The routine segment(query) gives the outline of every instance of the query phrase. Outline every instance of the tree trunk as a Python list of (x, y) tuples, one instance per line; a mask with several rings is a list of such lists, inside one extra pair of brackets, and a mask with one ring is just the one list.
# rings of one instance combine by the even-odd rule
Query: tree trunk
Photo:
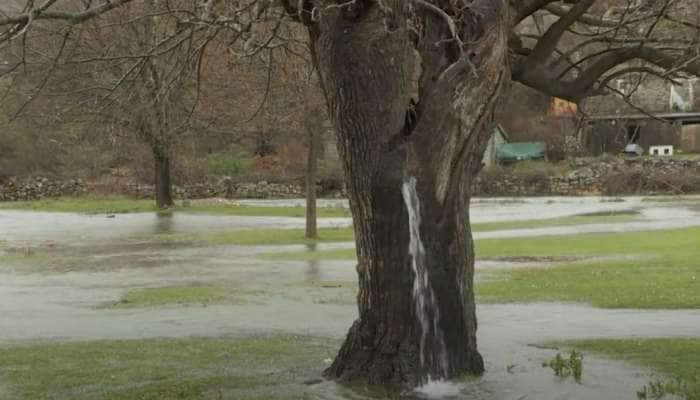
[(306, 224), (305, 237), (309, 239), (314, 239), (318, 238), (317, 223), (317, 215), (316, 202), (317, 198), (316, 185), (318, 162), (318, 147), (319, 133), (312, 127), (307, 127), (308, 156), (307, 157), (305, 190), (306, 188)]
[[(475, 305), (473, 288), (474, 256), (468, 213), (471, 183), (481, 166), (483, 154), (491, 131), (488, 126), (493, 107), (507, 74), (505, 61), (507, 37), (503, 1), (484, 1), (495, 9), (480, 12), (481, 21), (494, 23), (487, 29), (473, 29), (480, 34), (471, 50), (471, 62), (459, 56), (446, 65), (444, 55), (434, 54), (438, 37), (445, 33), (425, 31), (426, 39), (417, 45), (404, 30), (403, 19), (390, 20), (391, 14), (373, 7), (348, 11), (327, 11), (311, 34), (314, 59), (322, 80), (345, 172), (356, 240), (359, 286), (358, 301), (359, 315), (332, 365), (325, 373), (330, 378), (388, 385), (398, 389), (410, 388), (430, 380), (458, 377), (466, 373), (481, 373), (485, 366), (477, 350)], [(442, 17), (430, 14), (426, 26), (436, 27)], [(350, 17), (353, 23), (342, 23)]]
[(172, 207), (174, 203), (172, 196), (172, 188), (170, 170), (170, 156), (167, 147), (163, 145), (153, 145), (153, 151), (155, 170), (155, 188), (156, 206), (160, 209), (166, 209)]

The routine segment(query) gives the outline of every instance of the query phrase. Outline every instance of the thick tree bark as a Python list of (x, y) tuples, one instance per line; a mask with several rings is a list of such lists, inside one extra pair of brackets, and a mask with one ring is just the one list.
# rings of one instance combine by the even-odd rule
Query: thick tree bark
[(317, 206), (316, 201), (317, 199), (316, 184), (318, 164), (318, 134), (313, 127), (307, 127), (307, 135), (308, 149), (305, 179), (306, 201), (306, 222), (305, 237), (309, 239), (314, 239), (318, 237), (317, 222)]
[(165, 209), (173, 206), (174, 204), (172, 193), (171, 173), (170, 164), (170, 155), (166, 146), (160, 145), (156, 145), (152, 147), (153, 152), (155, 171), (155, 188), (156, 206), (160, 209)]
[(479, 15), (466, 34), (474, 43), (467, 53), (454, 55), (454, 49), (438, 45), (450, 31), (438, 13), (424, 15), (424, 37), (416, 43), (407, 32), (402, 18), (391, 19), (392, 13), (359, 1), (356, 8), (326, 11), (310, 31), (315, 62), (321, 77), (344, 166), (355, 230), (358, 264), (359, 292), (358, 296), (359, 318), (354, 322), (338, 355), (326, 374), (330, 378), (409, 388), (433, 379), (451, 378), (484, 371), (483, 361), (477, 350), (473, 277), (474, 255), (468, 213), (471, 182), (479, 170), (490, 131), (487, 125), (506, 75), (505, 58), (507, 40), (505, 6), (501, 0), (473, 1)]

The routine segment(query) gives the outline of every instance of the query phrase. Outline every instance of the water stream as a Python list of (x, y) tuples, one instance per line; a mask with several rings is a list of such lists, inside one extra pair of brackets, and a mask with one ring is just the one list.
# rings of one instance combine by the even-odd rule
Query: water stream
[[(436, 299), (428, 278), (428, 272), (425, 265), (425, 251), (420, 234), (420, 203), (416, 187), (416, 180), (413, 176), (403, 183), (402, 192), (409, 216), (409, 227), (410, 235), (409, 252), (412, 257), (412, 265), (414, 274), (413, 295), (416, 316), (421, 326), (420, 357), (421, 368), (426, 369), (426, 358), (432, 359), (432, 365), (427, 369), (437, 368), (437, 371), (431, 371), (428, 375), (428, 383), (435, 379), (439, 379), (447, 376), (449, 366), (443, 332), (439, 325), (440, 317)], [(433, 345), (435, 354), (430, 354), (430, 348), (426, 348), (426, 343), (431, 331), (434, 339)], [(438, 376), (433, 376), (431, 372), (436, 372)]]

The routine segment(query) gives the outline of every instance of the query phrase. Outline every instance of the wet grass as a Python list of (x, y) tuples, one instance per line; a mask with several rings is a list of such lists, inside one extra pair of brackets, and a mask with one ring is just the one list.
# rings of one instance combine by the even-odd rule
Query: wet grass
[[(300, 206), (276, 207), (238, 205), (229, 203), (213, 204), (194, 204), (187, 206), (180, 205), (165, 211), (158, 211), (152, 199), (135, 199), (124, 197), (111, 196), (107, 197), (98, 197), (87, 196), (83, 197), (68, 197), (30, 201), (8, 202), (0, 202), (0, 209), (7, 209), (52, 212), (66, 212), (88, 214), (113, 214), (147, 212), (179, 212), (221, 215), (256, 216), (285, 217), (305, 217), (305, 208)], [(341, 207), (318, 207), (317, 211), (318, 217), (350, 217), (350, 211)]]
[(22, 251), (18, 251), (15, 249), (10, 249), (3, 253), (0, 253), (0, 268), (6, 267), (15, 268), (13, 267), (24, 268), (41, 264), (46, 262), (50, 259), (43, 255), (39, 255)]
[(645, 257), (616, 260), (592, 260), (559, 265), (546, 268), (522, 268), (492, 272), (489, 280), (476, 285), (480, 301), (504, 303), (513, 302), (565, 301), (589, 303), (594, 306), (608, 308), (674, 309), (689, 308), (700, 308), (700, 265), (696, 262), (699, 256), (700, 228), (675, 230), (616, 234), (581, 235), (569, 237), (550, 237), (522, 239), (508, 239), (497, 242), (481, 241), (477, 243), (477, 254), (495, 255), (500, 243), (502, 255), (572, 255), (583, 256), (628, 255)]
[(688, 400), (700, 400), (700, 338), (694, 338), (680, 339), (664, 338), (654, 339), (608, 339), (566, 342), (561, 345), (604, 355), (611, 358), (625, 360), (641, 366), (651, 368), (671, 379), (671, 382), (663, 378), (655, 382), (669, 382), (680, 383), (681, 391), (681, 395)]
[(520, 303), (558, 301), (587, 303), (600, 308), (661, 309), (673, 309), (700, 308), (700, 267), (696, 262), (678, 257), (673, 258), (633, 261), (607, 261), (578, 263), (547, 268), (521, 268), (502, 271), (495, 271), (489, 274), (489, 279), (476, 284), (476, 291), (479, 301), (483, 303)]
[(524, 256), (592, 256), (639, 255), (667, 255), (681, 254), (692, 249), (700, 240), (700, 227), (682, 229), (618, 233), (606, 233), (518, 238), (477, 240), (476, 245), (477, 256), (483, 258), (513, 257)]
[(133, 289), (127, 292), (120, 300), (115, 303), (107, 305), (106, 308), (113, 308), (117, 309), (126, 308), (140, 308), (170, 306), (185, 306), (200, 305), (204, 306), (212, 304), (239, 304), (246, 303), (248, 298), (262, 292), (253, 290), (236, 287), (216, 285), (190, 285), (188, 286), (173, 286), (150, 288)]
[(162, 339), (52, 343), (28, 343), (0, 346), (0, 381), (7, 393), (3, 393), (3, 400), (160, 400), (193, 399), (300, 400), (313, 398), (304, 381), (317, 378), (327, 365), (324, 360), (333, 357), (339, 344), (336, 340), (293, 336), (273, 336), (256, 338), (208, 338)]
[(358, 286), (357, 281), (334, 281), (318, 280), (316, 281), (306, 281), (290, 285), (300, 289), (304, 292), (304, 296), (310, 299), (313, 304), (357, 305), (357, 300)]
[(285, 302), (291, 300), (302, 303), (348, 305), (356, 305), (357, 287), (357, 282), (341, 281), (313, 280), (279, 285), (256, 285), (243, 288), (235, 285), (215, 284), (158, 287), (154, 288), (142, 288), (129, 290), (120, 300), (99, 306), (100, 309), (123, 309), (192, 306), (208, 306), (218, 304), (235, 304), (264, 303), (274, 296)]
[[(484, 259), (500, 259), (574, 257), (599, 257), (632, 256), (628, 258), (612, 259), (594, 259), (566, 263), (558, 262), (545, 268), (540, 267), (507, 269), (479, 273), (489, 279), (481, 279), (475, 288), (479, 301), (494, 303), (563, 301), (587, 303), (597, 307), (659, 309), (700, 308), (700, 264), (696, 263), (700, 256), (700, 227), (676, 230), (624, 233), (480, 240), (476, 242), (477, 257)], [(355, 259), (355, 249), (340, 250), (271, 254), (264, 256), (270, 259), (322, 260), (331, 259)]]
[(142, 212), (155, 212), (157, 209), (153, 200), (140, 200), (123, 197), (87, 197), (68, 197), (45, 199), (30, 201), (0, 202), (0, 209), (29, 210), (34, 211), (57, 212), (65, 212), (93, 214), (131, 213)]
[(700, 202), (700, 196), (690, 196), (678, 195), (676, 196), (656, 196), (646, 197), (642, 199), (642, 202), (659, 203), (681, 203), (696, 202)]
[(631, 210), (613, 211), (585, 214), (578, 215), (567, 217), (529, 220), (496, 222), (488, 223), (477, 223), (471, 225), (474, 232), (481, 232), (503, 230), (530, 229), (535, 228), (597, 224), (633, 222), (639, 219), (639, 212)]
[(304, 261), (317, 262), (331, 260), (356, 260), (356, 250), (352, 248), (348, 249), (318, 250), (302, 251), (278, 252), (262, 254), (260, 258), (273, 261)]
[[(194, 205), (186, 207), (177, 207), (176, 211), (183, 212), (204, 214), (221, 215), (256, 216), (283, 217), (297, 217), (301, 218), (305, 217), (306, 209), (301, 206), (262, 206), (240, 205), (225, 205)], [(350, 210), (342, 207), (317, 207), (317, 216), (320, 218), (351, 217)]]
[(225, 231), (215, 231), (169, 234), (161, 234), (144, 238), (159, 243), (190, 243), (208, 245), (246, 245), (250, 246), (269, 245), (312, 244), (322, 242), (345, 242), (352, 241), (354, 237), (352, 228), (319, 228), (318, 233), (318, 239), (306, 239), (304, 229), (260, 229)]
[[(352, 228), (328, 228), (319, 230), (319, 240), (309, 240), (304, 238), (304, 231), (300, 229), (274, 230), (270, 229), (226, 232), (228, 231), (177, 235), (163, 235), (162, 240), (171, 239), (177, 241), (202, 241), (210, 244), (261, 245), (271, 245), (302, 244), (318, 242), (346, 242), (355, 240)], [(617, 223), (630, 222), (638, 219), (639, 214), (635, 211), (621, 211), (581, 215), (559, 218), (532, 220), (480, 223), (472, 224), (473, 232), (481, 232), (562, 226), (567, 226), (604, 223)], [(265, 258), (274, 259), (287, 259), (310, 260), (339, 256), (339, 259), (353, 259), (355, 250), (346, 250), (341, 252), (331, 251), (322, 253), (320, 258), (303, 253), (286, 253), (266, 255)]]
[(700, 374), (700, 338), (654, 338), (652, 339), (602, 339), (565, 342), (560, 344), (564, 346), (601, 354), (617, 359), (627, 360), (643, 366), (650, 367), (666, 374), (686, 379), (690, 379)]

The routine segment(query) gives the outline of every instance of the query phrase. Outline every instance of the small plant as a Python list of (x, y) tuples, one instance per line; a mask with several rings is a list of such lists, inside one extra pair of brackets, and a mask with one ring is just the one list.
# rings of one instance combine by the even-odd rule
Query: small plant
[(207, 156), (205, 160), (205, 166), (208, 174), (220, 176), (237, 176), (247, 172), (253, 167), (253, 162), (251, 158), (242, 151), (230, 150), (222, 152), (214, 153)]
[(549, 367), (554, 371), (555, 375), (563, 379), (572, 376), (577, 383), (581, 383), (583, 367), (583, 355), (574, 349), (571, 352), (568, 359), (564, 357), (559, 353), (549, 362), (543, 363), (543, 367)]
[(651, 381), (636, 393), (639, 400), (660, 400), (669, 396), (673, 396), (688, 400), (700, 400), (700, 376), (697, 376), (689, 381), (678, 378), (674, 378), (665, 380), (660, 379)]

